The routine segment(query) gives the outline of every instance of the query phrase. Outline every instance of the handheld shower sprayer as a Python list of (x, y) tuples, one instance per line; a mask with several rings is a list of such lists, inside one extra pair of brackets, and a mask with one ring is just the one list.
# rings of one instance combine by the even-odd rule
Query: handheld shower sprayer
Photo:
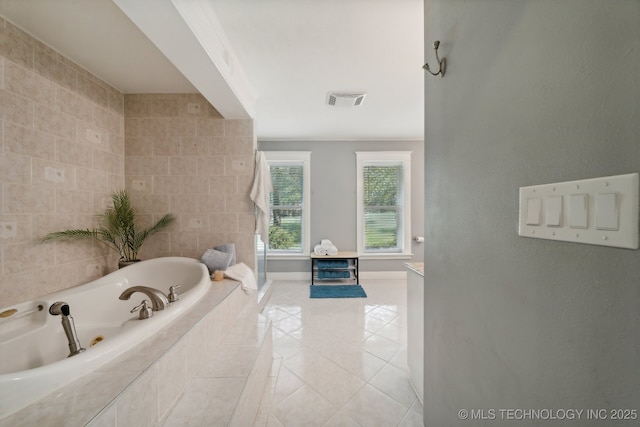
[(69, 348), (70, 352), (68, 358), (86, 350), (81, 345), (78, 339), (73, 318), (70, 315), (70, 306), (65, 302), (60, 301), (51, 305), (48, 312), (52, 315), (60, 315), (62, 320), (61, 321), (64, 331), (69, 343)]

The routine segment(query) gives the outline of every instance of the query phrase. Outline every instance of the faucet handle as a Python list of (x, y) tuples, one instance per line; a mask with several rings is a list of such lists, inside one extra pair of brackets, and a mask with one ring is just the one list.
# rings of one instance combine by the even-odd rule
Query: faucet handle
[(169, 291), (168, 299), (170, 303), (177, 301), (179, 298), (178, 294), (174, 291), (177, 289), (181, 287), (181, 285), (175, 285), (170, 287)]
[(140, 310), (139, 320), (140, 319), (141, 320), (146, 319), (152, 316), (153, 316), (153, 312), (152, 308), (148, 306), (149, 302), (145, 299), (137, 306), (133, 308), (130, 312), (130, 313), (134, 313), (136, 311)]

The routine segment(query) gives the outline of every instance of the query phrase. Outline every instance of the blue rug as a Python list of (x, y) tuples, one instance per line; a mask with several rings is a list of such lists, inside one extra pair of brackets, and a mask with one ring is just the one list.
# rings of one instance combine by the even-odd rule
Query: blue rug
[(353, 285), (310, 285), (310, 298), (366, 298), (367, 296), (363, 288), (358, 283)]

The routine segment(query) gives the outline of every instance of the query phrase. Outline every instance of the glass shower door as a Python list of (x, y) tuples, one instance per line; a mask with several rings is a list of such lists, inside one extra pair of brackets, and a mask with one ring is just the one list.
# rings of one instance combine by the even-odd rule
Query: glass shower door
[(266, 246), (262, 240), (259, 234), (255, 234), (256, 244), (257, 271), (257, 285), (259, 290), (266, 282), (267, 261), (266, 252)]

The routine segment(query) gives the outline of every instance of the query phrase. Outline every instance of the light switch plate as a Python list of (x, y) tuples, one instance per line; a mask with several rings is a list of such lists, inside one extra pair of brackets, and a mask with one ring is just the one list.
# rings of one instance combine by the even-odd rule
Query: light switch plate
[[(638, 235), (639, 225), (639, 173), (622, 175), (558, 183), (521, 187), (519, 191), (520, 207), (518, 232), (520, 236), (635, 249), (639, 247)], [(531, 207), (529, 202), (533, 199), (539, 199), (542, 204), (540, 211), (543, 218), (536, 224), (531, 224)]]

